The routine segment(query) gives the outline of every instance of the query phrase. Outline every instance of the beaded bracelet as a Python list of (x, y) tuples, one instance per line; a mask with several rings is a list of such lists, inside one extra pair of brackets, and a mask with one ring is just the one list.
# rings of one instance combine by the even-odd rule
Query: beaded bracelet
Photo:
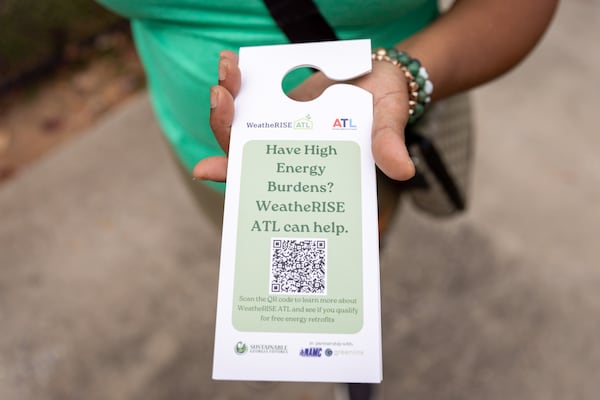
[(430, 102), (433, 89), (433, 85), (429, 78), (426, 70), (417, 59), (410, 57), (407, 53), (399, 51), (394, 48), (387, 49), (381, 48), (376, 48), (372, 54), (372, 60), (383, 61), (389, 62), (398, 66), (403, 73), (408, 83), (409, 101), (409, 123), (415, 122), (423, 114), (426, 105)]

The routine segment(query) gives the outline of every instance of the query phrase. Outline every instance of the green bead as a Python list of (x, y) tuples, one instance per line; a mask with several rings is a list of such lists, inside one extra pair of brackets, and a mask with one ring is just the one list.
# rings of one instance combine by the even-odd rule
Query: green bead
[(420, 103), (424, 103), (427, 97), (427, 93), (423, 90), (419, 90), (418, 93), (417, 101)]
[(401, 52), (399, 52), (398, 56), (398, 60), (402, 65), (406, 66), (410, 63), (411, 59), (409, 55), (408, 57), (408, 54)]
[(424, 111), (424, 107), (422, 104), (418, 103), (417, 103), (414, 110), (413, 115), (414, 116), (415, 116), (418, 118)]
[(407, 68), (411, 74), (415, 77), (418, 76), (419, 71), (421, 66), (419, 61), (415, 59), (412, 59), (408, 65)]
[(424, 106), (420, 104), (417, 104), (414, 110), (412, 116), (411, 114), (408, 121), (409, 123), (413, 123), (415, 122), (420, 118), (424, 111)]
[(387, 56), (394, 60), (397, 60), (398, 58), (398, 52), (395, 48), (391, 48), (386, 50), (387, 54)]
[(426, 80), (423, 76), (419, 75), (418, 74), (415, 78), (415, 82), (419, 85), (419, 88), (423, 88), (425, 84)]

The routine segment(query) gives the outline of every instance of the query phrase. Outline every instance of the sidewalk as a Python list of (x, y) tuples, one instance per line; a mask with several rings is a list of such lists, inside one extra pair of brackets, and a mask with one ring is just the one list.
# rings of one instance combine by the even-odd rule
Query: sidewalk
[[(550, 33), (530, 58), (510, 75), (474, 92), (478, 137), (472, 208), (466, 216), (437, 222), (406, 207), (395, 224), (382, 258), (384, 382), (381, 386), (385, 399), (595, 400), (600, 390), (600, 257), (597, 246), (600, 235), (600, 136), (593, 117), (600, 102), (599, 82), (600, 58), (595, 41), (600, 33), (600, 7), (590, 1), (564, 1)], [(198, 399), (331, 400), (333, 385), (217, 382), (210, 380), (219, 249), (218, 232), (193, 204), (171, 161), (144, 93), (101, 121), (89, 132), (59, 149), (0, 189), (0, 399)]]

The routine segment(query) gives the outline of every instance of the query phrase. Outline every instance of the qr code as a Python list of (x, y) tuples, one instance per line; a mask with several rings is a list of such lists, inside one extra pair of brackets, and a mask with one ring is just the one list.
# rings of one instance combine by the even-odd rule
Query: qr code
[(327, 239), (272, 238), (271, 243), (270, 294), (313, 294), (326, 295), (327, 262)]

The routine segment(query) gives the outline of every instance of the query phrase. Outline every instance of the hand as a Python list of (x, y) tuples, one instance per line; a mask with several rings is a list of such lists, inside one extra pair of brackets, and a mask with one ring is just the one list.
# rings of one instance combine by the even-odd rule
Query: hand
[[(404, 143), (404, 129), (408, 121), (408, 92), (405, 78), (398, 68), (386, 62), (374, 62), (372, 72), (350, 82), (372, 93), (374, 104), (372, 147), (373, 155), (377, 165), (390, 179), (405, 180), (414, 176), (415, 169)], [(222, 51), (219, 63), (219, 85), (211, 87), (211, 105), (210, 124), (217, 140), (224, 151), (228, 152), (231, 125), (234, 112), (233, 100), (239, 91), (241, 74), (237, 66), (238, 58), (232, 51)], [(224, 155), (203, 159), (195, 166), (193, 174), (196, 179), (222, 181), (226, 180), (227, 159)], [(318, 71), (290, 93), (292, 99), (304, 101), (317, 97), (329, 86), (335, 83)]]
[[(234, 113), (234, 98), (239, 92), (241, 80), (241, 75), (238, 65), (238, 56), (231, 51), (221, 51), (218, 69), (219, 84), (211, 88), (210, 97), (210, 125), (217, 141), (226, 154), (228, 153), (231, 127)], [(226, 180), (227, 168), (227, 156), (212, 156), (204, 159), (197, 163), (193, 170), (193, 175), (195, 179), (223, 182)]]

